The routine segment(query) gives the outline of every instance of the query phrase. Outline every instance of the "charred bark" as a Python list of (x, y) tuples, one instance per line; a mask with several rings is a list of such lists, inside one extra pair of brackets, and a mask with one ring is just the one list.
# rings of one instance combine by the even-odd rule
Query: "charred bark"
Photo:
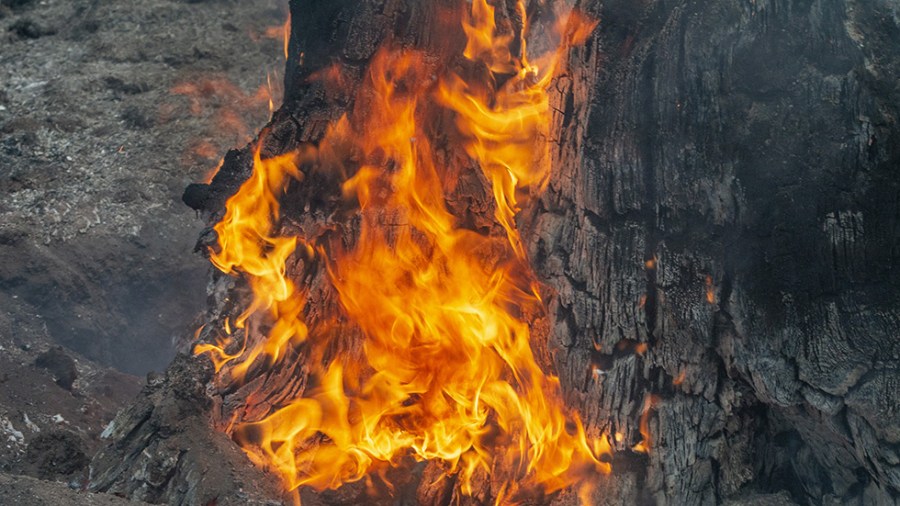
[[(554, 170), (551, 184), (538, 203), (521, 214), (519, 225), (540, 278), (551, 288), (547, 366), (559, 375), (569, 401), (591, 426), (621, 435), (611, 477), (603, 478), (595, 503), (699, 504), (769, 500), (773, 504), (894, 504), (900, 497), (900, 273), (900, 185), (892, 172), (900, 163), (900, 89), (900, 13), (890, 1), (787, 0), (704, 2), (686, 0), (579, 2), (577, 7), (602, 21), (587, 45), (570, 50), (568, 72), (554, 84)], [(459, 8), (458, 2), (295, 1), (285, 101), (264, 136), (266, 154), (284, 153), (321, 138), (326, 125), (350, 109), (367, 64), (382, 40), (420, 48), (446, 62), (454, 43), (432, 36), (456, 18), (440, 15)], [(117, 421), (119, 439), (94, 461), (96, 490), (115, 490), (145, 500), (199, 504), (211, 495), (182, 491), (201, 478), (174, 467), (169, 476), (141, 488), (134, 485), (134, 472), (167, 436), (145, 420), (166, 407), (187, 373), (203, 366), (181, 360), (173, 366), (166, 381)], [(352, 241), (353, 223), (334, 224), (336, 182), (310, 177), (296, 187), (284, 210), (285, 224), (337, 241)], [(184, 200), (215, 223), (223, 215), (224, 203), (251, 171), (250, 151), (233, 151), (211, 185), (191, 185)], [(214, 389), (195, 392), (193, 419), (221, 425), (248, 394)], [(238, 312), (242, 282), (214, 273), (208, 322)], [(248, 390), (268, 381), (283, 386), (268, 406), (305, 389), (303, 362), (261, 373)], [(310, 305), (334, 304), (320, 266), (300, 262), (292, 268), (319, 292)], [(490, 208), (478, 180), (462, 187), (454, 212)], [(443, 504), (455, 497), (452, 483), (439, 490), (424, 489), (395, 501)], [(361, 490), (352, 487), (307, 498), (317, 504), (359, 502)], [(329, 87), (309, 77), (339, 62), (343, 86)], [(649, 454), (630, 450), (641, 437), (639, 420), (648, 405)], [(566, 505), (575, 498), (564, 494), (547, 500)], [(204, 249), (216, 241), (210, 232), (199, 243)], [(515, 24), (512, 8), (499, 15)]]
[[(572, 397), (590, 421), (633, 433), (642, 395), (655, 392), (660, 398), (650, 419), (651, 447), (648, 466), (637, 474), (656, 502), (696, 504), (720, 501), (746, 490), (788, 491), (797, 503), (894, 503), (900, 490), (898, 459), (898, 281), (898, 184), (892, 174), (898, 163), (897, 8), (881, 2), (730, 2), (720, 3), (674, 2), (605, 2), (597, 46), (575, 50), (579, 59), (566, 103), (586, 104), (564, 116), (555, 178), (531, 229), (533, 260), (560, 295), (555, 301), (557, 366)], [(646, 355), (615, 356), (616, 346), (631, 340), (649, 344)], [(608, 356), (613, 360), (599, 380), (587, 378), (585, 369)]]

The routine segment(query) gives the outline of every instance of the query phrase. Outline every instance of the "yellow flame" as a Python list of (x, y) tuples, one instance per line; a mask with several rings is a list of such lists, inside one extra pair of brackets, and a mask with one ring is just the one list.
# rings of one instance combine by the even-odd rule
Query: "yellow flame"
[(642, 403), (641, 414), (639, 422), (639, 431), (643, 439), (632, 447), (633, 451), (641, 453), (648, 453), (650, 449), (651, 434), (649, 428), (649, 418), (652, 410), (659, 401), (659, 397), (652, 394), (646, 394)]
[[(210, 261), (224, 273), (243, 273), (249, 281), (254, 296), (252, 303), (234, 323), (235, 328), (244, 330), (247, 319), (257, 311), (267, 311), (275, 322), (264, 344), (247, 349), (246, 344), (239, 354), (228, 354), (222, 346), (198, 345), (194, 353), (212, 351), (217, 358), (217, 369), (239, 357), (243, 359), (233, 372), (235, 377), (242, 378), (247, 369), (263, 353), (275, 361), (287, 343), (303, 341), (308, 333), (301, 316), (305, 301), (303, 294), (286, 275), (286, 260), (294, 251), (298, 242), (297, 237), (281, 237), (274, 234), (279, 217), (278, 197), (285, 189), (289, 176), (299, 180), (301, 176), (293, 153), (263, 160), (260, 153), (261, 141), (253, 152), (254, 169), (250, 177), (227, 202), (225, 216), (214, 228), (218, 235), (219, 250), (211, 252)], [(231, 328), (226, 328), (227, 333), (231, 335)]]
[[(580, 419), (565, 408), (558, 379), (542, 371), (531, 349), (531, 318), (545, 311), (515, 223), (521, 189), (542, 190), (550, 172), (548, 140), (551, 117), (548, 90), (567, 45), (583, 40), (593, 25), (570, 15), (558, 27), (559, 49), (528, 63), (524, 41), (528, 24), (523, 2), (517, 4), (523, 27), (518, 37), (497, 33), (493, 8), (484, 0), (475, 0), (462, 25), (468, 40), (464, 55), (488, 69), (485, 79), (465, 79), (453, 73), (434, 78), (423, 53), (382, 48), (373, 58), (355, 111), (330, 125), (316, 155), (320, 164), (351, 176), (343, 181), (344, 196), (359, 203), (360, 231), (352, 245), (318, 247), (315, 254), (323, 259), (340, 302), (340, 318), (350, 321), (364, 335), (362, 356), (309, 362), (314, 386), (261, 419), (234, 423), (234, 435), (256, 462), (278, 470), (290, 490), (305, 484), (323, 490), (361, 479), (385, 464), (397, 464), (402, 457), (442, 461), (447, 473), (458, 473), (462, 492), (472, 494), (476, 473), (495, 473), (503, 482), (496, 503), (511, 503), (519, 492), (533, 488), (549, 493), (578, 483), (589, 473), (610, 471), (598, 457), (611, 452), (608, 438), (589, 439)], [(209, 352), (223, 381), (240, 381), (260, 358), (271, 364), (285, 357), (287, 350), (308, 338), (303, 316), (306, 294), (288, 277), (286, 265), (301, 239), (279, 235), (279, 201), (290, 179), (302, 179), (295, 154), (263, 159), (256, 147), (253, 174), (227, 203), (226, 215), (215, 228), (220, 242), (210, 259), (222, 272), (246, 276), (254, 299), (233, 325), (244, 332), (239, 352), (226, 351), (237, 342), (198, 345), (197, 353)], [(435, 111), (434, 103), (454, 113), (463, 149), (476, 163), (491, 185), (496, 217), (506, 234), (499, 238), (466, 229), (447, 208), (447, 176), (455, 173), (437, 153), (425, 116)], [(263, 339), (254, 337), (248, 318), (261, 313), (273, 323)], [(499, 87), (493, 77), (500, 72), (515, 74)], [(515, 56), (509, 48), (517, 37), (521, 48)], [(322, 334), (314, 345), (324, 347), (329, 337)]]

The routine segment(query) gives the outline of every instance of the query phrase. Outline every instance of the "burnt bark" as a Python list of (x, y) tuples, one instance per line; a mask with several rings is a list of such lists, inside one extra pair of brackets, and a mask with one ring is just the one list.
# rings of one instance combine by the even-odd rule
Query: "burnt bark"
[[(799, 503), (895, 503), (900, 492), (898, 369), (898, 194), (898, 74), (896, 6), (885, 2), (661, 2), (606, 2), (601, 11), (603, 22), (594, 46), (574, 50), (579, 58), (567, 100), (577, 108), (560, 120), (563, 134), (554, 179), (530, 230), (532, 256), (544, 278), (559, 291), (555, 301), (557, 366), (572, 397), (590, 421), (632, 434), (642, 395), (649, 392), (661, 397), (650, 418), (653, 451), (639, 476), (655, 501), (690, 504), (717, 502), (746, 490), (787, 491)], [(615, 355), (616, 345), (630, 340), (648, 343), (646, 355)], [(584, 375), (592, 360), (608, 370), (596, 380)]]
[[(893, 174), (900, 163), (900, 10), (892, 1), (776, 0), (701, 2), (690, 0), (589, 0), (575, 6), (602, 21), (586, 45), (570, 50), (568, 72), (554, 83), (554, 172), (547, 192), (520, 215), (519, 226), (540, 279), (551, 288), (546, 367), (559, 375), (568, 400), (591, 427), (621, 434), (611, 476), (602, 478), (595, 503), (733, 504), (895, 504), (900, 496), (900, 270), (900, 184)], [(282, 153), (321, 139), (326, 125), (350, 109), (369, 59), (383, 40), (424, 50), (446, 62), (459, 42), (434, 35), (459, 19), (445, 14), (461, 7), (455, 1), (294, 1), (285, 101), (264, 135), (264, 154)], [(94, 460), (97, 489), (120, 491), (145, 500), (199, 504), (201, 494), (174, 493), (171, 482), (192, 482), (176, 469), (151, 495), (134, 493), (134, 469), (161, 438), (158, 427), (140, 421), (163, 408), (186, 372), (201, 367), (181, 360), (142, 408), (122, 415), (118, 427), (134, 427)], [(339, 210), (335, 181), (311, 177), (292, 187), (283, 225), (336, 243), (353, 242), (353, 221), (334, 223)], [(184, 200), (214, 223), (222, 216), (225, 201), (251, 173), (250, 150), (233, 151), (212, 184), (190, 186)], [(264, 410), (305, 389), (304, 363), (300, 360), (259, 374), (247, 390), (266, 384), (282, 385), (256, 407)], [(243, 282), (213, 273), (207, 328), (238, 312)], [(194, 417), (219, 426), (246, 397), (246, 390), (208, 388)], [(292, 272), (316, 290), (309, 305), (323, 309), (334, 302), (320, 265), (299, 259)], [(489, 217), (489, 198), (476, 177), (450, 203), (453, 211)], [(396, 498), (394, 502), (443, 504), (456, 496), (451, 486)], [(318, 505), (361, 501), (359, 487), (305, 498)], [(641, 437), (639, 420), (648, 403), (649, 454), (630, 450)], [(327, 86), (310, 77), (338, 62), (342, 86)], [(569, 505), (575, 498), (563, 493), (546, 501)], [(216, 240), (210, 230), (200, 241), (203, 250)], [(498, 15), (515, 24), (509, 6)], [(434, 471), (417, 467), (410, 480)]]

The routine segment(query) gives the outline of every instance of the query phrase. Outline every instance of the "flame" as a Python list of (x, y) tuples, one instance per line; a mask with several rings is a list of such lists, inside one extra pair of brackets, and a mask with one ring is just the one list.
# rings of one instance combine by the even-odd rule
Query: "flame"
[(291, 16), (289, 12), (282, 31), (283, 35), (283, 54), (286, 61), (289, 57), (289, 44), (290, 40), (291, 20)]
[(286, 61), (289, 55), (289, 43), (291, 27), (291, 16), (289, 12), (286, 21), (281, 25), (272, 26), (268, 27), (263, 31), (262, 36), (269, 39), (273, 39), (281, 41), (283, 45), (283, 55)]
[[(188, 101), (185, 113), (209, 120), (209, 131), (205, 133), (203, 138), (192, 141), (182, 157), (182, 164), (188, 166), (218, 162), (217, 166), (209, 168), (200, 180), (208, 184), (222, 166), (221, 152), (230, 147), (244, 145), (251, 142), (258, 125), (270, 118), (281, 101), (283, 93), (282, 83), (277, 72), (266, 70), (265, 82), (250, 92), (246, 92), (238, 85), (219, 75), (206, 75), (178, 82), (169, 90), (171, 94), (185, 97)], [(265, 28), (261, 34), (251, 30), (249, 35), (251, 39), (258, 42), (261, 37), (278, 40), (283, 44), (284, 58), (288, 57), (290, 30), (290, 15), (288, 12), (286, 23)], [(160, 106), (160, 121), (169, 122), (183, 109), (180, 105), (170, 103)], [(268, 109), (268, 117), (259, 113)], [(214, 138), (219, 142), (212, 142)]]
[(707, 275), (705, 279), (705, 298), (707, 303), (712, 304), (716, 304), (715, 285), (714, 287), (712, 276)]
[[(468, 39), (464, 55), (470, 59), (480, 59), (494, 73), (515, 75), (498, 90), (493, 87), (477, 87), (458, 76), (452, 76), (439, 84), (438, 99), (458, 114), (457, 126), (469, 139), (465, 147), (468, 154), (479, 162), (479, 166), (491, 183), (496, 203), (495, 217), (504, 228), (517, 255), (524, 260), (525, 253), (513, 219), (519, 210), (516, 196), (517, 188), (544, 190), (550, 174), (549, 137), (550, 120), (548, 87), (555, 76), (559, 61), (570, 45), (560, 43), (557, 50), (539, 59), (535, 66), (527, 62), (525, 34), (528, 25), (524, 4), (521, 0), (515, 5), (524, 25), (518, 37), (522, 54), (515, 58), (508, 48), (514, 38), (510, 35), (495, 36), (494, 8), (484, 0), (475, 0), (472, 4), (472, 12), (462, 24)], [(560, 36), (580, 44), (597, 25), (573, 12), (561, 17), (557, 29)]]
[[(257, 112), (265, 109), (269, 111), (270, 118), (282, 96), (281, 81), (271, 72), (267, 72), (265, 83), (261, 85), (252, 93), (243, 91), (239, 86), (222, 77), (204, 77), (189, 81), (180, 82), (170, 89), (171, 94), (187, 97), (188, 103), (187, 112), (193, 116), (209, 117), (211, 125), (210, 132), (203, 138), (193, 141), (185, 154), (184, 163), (190, 165), (199, 159), (205, 163), (215, 161), (222, 148), (221, 142), (210, 142), (214, 135), (223, 141), (225, 146), (245, 144), (252, 140), (252, 129), (250, 125), (265, 119)], [(208, 183), (221, 167), (220, 157), (218, 165), (208, 170), (201, 179)]]
[[(494, 7), (488, 4), (486, 0), (475, 0), (472, 4), (471, 14), (468, 13), (463, 22), (463, 29), (467, 38), (467, 44), (463, 54), (467, 59), (484, 62), (491, 72), (499, 74), (515, 74), (526, 68), (527, 64), (524, 37), (527, 27), (525, 22), (522, 23), (521, 31), (518, 35), (522, 49), (518, 59), (511, 54), (510, 47), (517, 35), (509, 34), (497, 35), (497, 29)], [(516, 6), (517, 13), (525, 19), (525, 9), (523, 0), (518, 0)]]
[(224, 164), (224, 158), (221, 158), (216, 166), (212, 168), (205, 172), (201, 182), (208, 184), (210, 183), (222, 167)]
[[(301, 178), (294, 153), (262, 160), (259, 143), (254, 151), (254, 169), (250, 177), (227, 202), (225, 216), (214, 228), (218, 236), (219, 250), (211, 252), (210, 261), (224, 273), (243, 273), (249, 281), (253, 294), (253, 302), (235, 321), (234, 328), (244, 330), (249, 317), (259, 311), (267, 311), (274, 322), (267, 338), (261, 345), (247, 349), (246, 340), (238, 353), (226, 353), (224, 342), (218, 345), (202, 344), (195, 347), (195, 353), (210, 352), (218, 372), (225, 364), (240, 357), (242, 361), (231, 373), (241, 379), (257, 357), (264, 354), (276, 361), (282, 349), (289, 343), (301, 342), (306, 338), (307, 330), (300, 316), (305, 304), (305, 297), (286, 274), (286, 261), (294, 252), (299, 241), (298, 237), (282, 237), (275, 234), (279, 213), (278, 197), (286, 187), (289, 176), (295, 179)], [(226, 319), (226, 334), (232, 334), (230, 327)]]
[[(263, 159), (260, 140), (255, 148), (253, 174), (227, 203), (225, 217), (215, 226), (219, 243), (210, 259), (220, 271), (245, 277), (254, 297), (220, 342), (197, 345), (195, 352), (210, 355), (224, 384), (241, 382), (256, 364), (271, 365), (285, 359), (299, 343), (308, 342), (316, 359), (308, 362), (312, 386), (261, 418), (234, 421), (234, 435), (255, 462), (277, 470), (290, 490), (304, 485), (323, 490), (361, 479), (407, 457), (441, 462), (447, 474), (458, 474), (462, 493), (473, 494), (475, 475), (487, 473), (501, 481), (496, 504), (515, 503), (518, 494), (534, 489), (549, 493), (580, 483), (579, 496), (591, 495), (582, 478), (611, 468), (599, 458), (612, 452), (608, 437), (589, 438), (579, 417), (565, 408), (558, 379), (540, 368), (531, 347), (533, 318), (546, 310), (515, 224), (523, 191), (541, 192), (549, 178), (550, 85), (569, 46), (584, 40), (595, 25), (574, 14), (563, 15), (557, 27), (558, 49), (528, 62), (525, 41), (528, 22), (523, 2), (517, 3), (523, 29), (515, 36), (504, 33), (495, 24), (494, 9), (484, 0), (475, 0), (461, 23), (468, 41), (463, 55), (485, 67), (484, 79), (465, 79), (451, 71), (436, 77), (423, 53), (384, 47), (373, 57), (354, 110), (329, 126), (319, 149)], [(300, 160), (314, 160), (319, 170), (332, 170), (343, 178), (343, 197), (359, 206), (359, 234), (351, 244), (315, 244), (300, 237), (281, 234), (279, 200), (293, 180), (303, 180)], [(434, 146), (433, 117), (441, 108), (454, 116), (462, 147), (490, 184), (501, 237), (466, 229), (446, 205), (453, 176), (466, 167), (450, 167)], [(304, 256), (322, 261), (341, 305), (328, 324), (310, 331), (303, 319), (308, 294), (288, 276), (288, 259)], [(325, 350), (345, 326), (348, 321), (363, 335), (359, 356), (344, 354), (327, 360)], [(513, 74), (499, 86), (497, 74)]]
[(648, 453), (650, 449), (651, 434), (649, 428), (649, 418), (652, 410), (659, 401), (659, 396), (652, 394), (646, 394), (642, 403), (641, 416), (639, 422), (639, 431), (642, 437), (642, 440), (633, 446), (632, 450), (639, 453)]

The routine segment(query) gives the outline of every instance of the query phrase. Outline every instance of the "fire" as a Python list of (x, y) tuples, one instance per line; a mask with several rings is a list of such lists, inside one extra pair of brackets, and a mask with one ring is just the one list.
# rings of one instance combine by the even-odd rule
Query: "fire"
[(646, 394), (642, 403), (641, 414), (639, 422), (639, 432), (642, 436), (642, 440), (633, 446), (632, 450), (639, 453), (648, 453), (650, 449), (651, 434), (649, 428), (649, 418), (652, 410), (659, 401), (659, 397), (652, 394)]
[(290, 13), (288, 13), (286, 21), (281, 25), (272, 26), (268, 27), (263, 31), (262, 36), (269, 39), (274, 39), (280, 41), (283, 46), (283, 55), (286, 61), (289, 56), (289, 46), (291, 23)]
[[(515, 503), (518, 494), (534, 490), (550, 493), (582, 482), (590, 473), (609, 472), (609, 464), (599, 458), (612, 452), (607, 436), (590, 438), (579, 417), (565, 408), (558, 379), (540, 368), (531, 347), (533, 319), (546, 310), (514, 221), (525, 189), (537, 193), (545, 187), (550, 173), (549, 136), (551, 112), (547, 89), (557, 74), (567, 48), (584, 40), (595, 25), (570, 12), (557, 27), (558, 49), (529, 61), (524, 41), (529, 22), (522, 2), (518, 3), (523, 26), (518, 38), (500, 32), (494, 21), (494, 9), (484, 0), (475, 0), (461, 23), (467, 38), (465, 57), (484, 66), (484, 78), (464, 78), (450, 71), (436, 76), (423, 53), (384, 47), (373, 58), (354, 110), (329, 126), (319, 148), (265, 159), (257, 143), (252, 175), (228, 202), (225, 216), (216, 226), (219, 247), (210, 253), (212, 262), (220, 271), (245, 277), (253, 294), (252, 303), (227, 328), (216, 344), (199, 344), (194, 351), (210, 356), (223, 384), (243, 382), (251, 368), (270, 366), (286, 359), (301, 342), (310, 348), (310, 387), (263, 416), (235, 419), (233, 434), (254, 461), (277, 470), (288, 487), (336, 488), (408, 458), (440, 462), (447, 474), (457, 474), (462, 493), (472, 494), (476, 475), (489, 475), (503, 484), (496, 503)], [(307, 164), (340, 176), (344, 198), (358, 209), (359, 233), (352, 242), (322, 242), (282, 233), (279, 200), (293, 181), (302, 181)], [(448, 165), (435, 147), (434, 117), (451, 113), (464, 151), (490, 183), (499, 235), (471, 231), (446, 207), (456, 174), (469, 168)], [(309, 294), (288, 275), (288, 264), (295, 265), (298, 259), (322, 262), (341, 306), (326, 324), (307, 328), (304, 312)], [(360, 353), (331, 357), (327, 351), (342, 331), (361, 334)], [(521, 42), (517, 51), (510, 50), (515, 38)], [(579, 496), (590, 495), (582, 485)]]
[[(201, 138), (193, 141), (186, 151), (183, 161), (184, 165), (191, 165), (199, 160), (205, 163), (218, 161), (217, 166), (210, 168), (202, 178), (205, 183), (211, 181), (221, 166), (223, 160), (217, 157), (224, 146), (242, 145), (252, 141), (251, 124), (258, 124), (271, 116), (281, 99), (282, 92), (280, 81), (277, 76), (267, 71), (266, 81), (251, 93), (244, 92), (241, 88), (223, 77), (204, 77), (189, 81), (180, 82), (170, 89), (171, 94), (186, 97), (189, 103), (186, 112), (194, 116), (210, 116), (210, 131)], [(175, 114), (174, 104), (166, 104), (166, 116)], [(262, 110), (268, 110), (269, 116), (264, 117), (258, 113)], [(215, 143), (210, 141), (214, 136), (219, 140)]]
[[(217, 370), (232, 360), (241, 358), (242, 362), (235, 367), (235, 373), (242, 376), (257, 357), (264, 354), (275, 361), (286, 344), (305, 340), (307, 332), (301, 315), (306, 299), (286, 274), (286, 260), (295, 252), (299, 238), (277, 236), (274, 232), (279, 216), (278, 196), (284, 191), (289, 177), (299, 180), (301, 174), (295, 162), (295, 154), (289, 154), (263, 160), (258, 146), (254, 153), (254, 172), (234, 196), (229, 200), (225, 216), (215, 227), (220, 248), (219, 252), (211, 252), (210, 259), (217, 268), (226, 273), (242, 273), (246, 275), (254, 295), (253, 302), (237, 319), (234, 325), (236, 329), (244, 329), (248, 318), (259, 311), (267, 311), (274, 322), (266, 342), (259, 346), (233, 354), (226, 353), (220, 346), (200, 345), (196, 352), (210, 352)], [(226, 334), (232, 334), (226, 319)]]
[[(182, 165), (189, 166), (219, 162), (216, 166), (210, 167), (200, 180), (208, 184), (217, 173), (223, 162), (220, 156), (221, 152), (229, 147), (244, 145), (252, 141), (254, 133), (260, 124), (271, 118), (281, 100), (283, 93), (281, 79), (276, 71), (265, 70), (265, 81), (252, 92), (246, 92), (238, 85), (220, 75), (206, 75), (194, 77), (177, 83), (169, 90), (172, 95), (186, 97), (187, 109), (174, 103), (163, 104), (160, 108), (160, 118), (164, 121), (169, 121), (180, 114), (187, 114), (200, 117), (208, 117), (209, 131), (204, 133), (203, 137), (192, 141), (186, 150), (182, 160)], [(284, 24), (265, 28), (260, 34), (250, 30), (251, 40), (259, 41), (260, 37), (278, 40), (283, 46), (284, 56), (287, 60), (290, 31), (290, 14)], [(269, 112), (268, 116), (261, 114), (265, 109)]]
[(715, 285), (714, 287), (712, 276), (707, 275), (705, 279), (705, 294), (706, 302), (710, 304), (716, 304)]
[(523, 0), (517, 2), (517, 11), (524, 21), (520, 36), (521, 54), (512, 56), (509, 48), (513, 35), (495, 36), (494, 8), (484, 0), (475, 0), (472, 6), (472, 11), (463, 24), (468, 41), (464, 54), (468, 59), (479, 59), (495, 74), (514, 74), (498, 91), (491, 87), (477, 87), (455, 75), (439, 84), (438, 98), (458, 114), (457, 127), (470, 139), (466, 146), (467, 153), (479, 162), (479, 166), (491, 183), (496, 203), (495, 217), (504, 228), (517, 255), (524, 260), (525, 255), (514, 221), (518, 208), (516, 193), (519, 188), (544, 189), (550, 173), (549, 139), (549, 97), (546, 90), (554, 77), (563, 50), (583, 42), (597, 24), (581, 19), (575, 12), (560, 18), (561, 22), (557, 29), (562, 37), (568, 37), (567, 43), (560, 43), (558, 51), (545, 55), (533, 64), (528, 62), (525, 39), (528, 23)]

